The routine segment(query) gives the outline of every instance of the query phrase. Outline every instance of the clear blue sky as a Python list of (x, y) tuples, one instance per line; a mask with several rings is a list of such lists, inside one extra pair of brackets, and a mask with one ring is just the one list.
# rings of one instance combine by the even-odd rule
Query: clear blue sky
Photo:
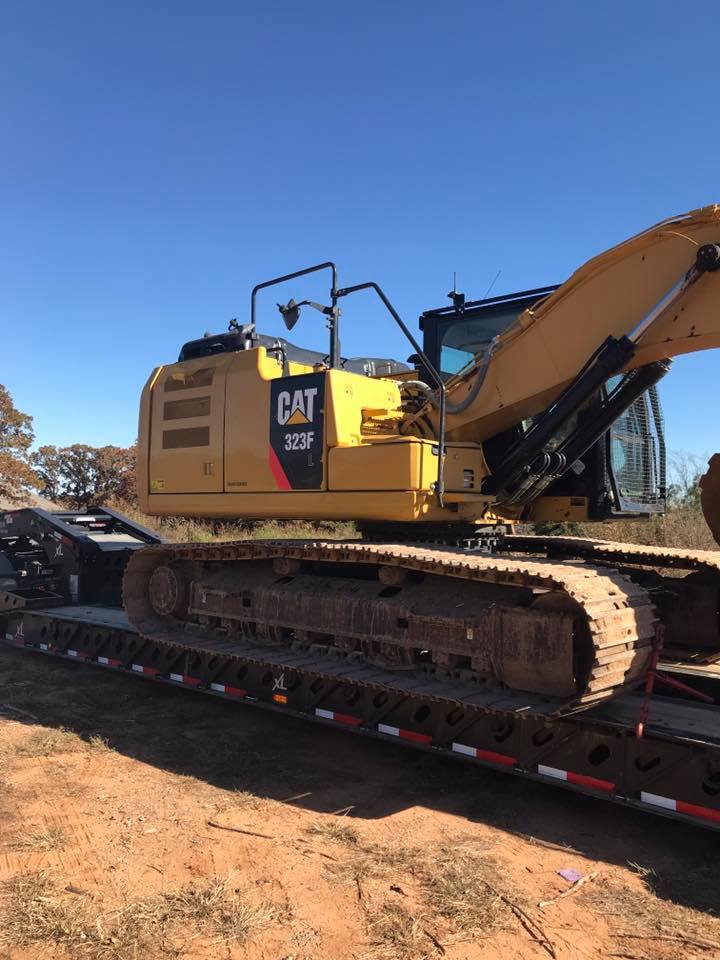
[[(258, 281), (329, 257), (339, 262), (343, 284), (376, 278), (412, 325), (423, 309), (443, 304), (455, 270), (461, 290), (480, 298), (500, 268), (494, 294), (564, 280), (584, 259), (668, 215), (720, 200), (717, 55), (720, 15), (716, 3), (603, 3), (355, 2), (125, 2), (6, 0), (0, 41), (0, 93), (3, 147), (0, 156), (0, 375), (21, 409), (33, 415), (39, 443), (129, 444), (135, 436), (138, 392), (154, 364), (173, 360), (182, 341), (248, 316), (250, 288)], [(717, 449), (717, 352), (679, 360), (664, 385), (669, 447), (702, 454)], [(343, 352), (409, 353), (370, 297), (345, 306)], [(317, 347), (325, 343), (320, 315), (305, 314), (294, 339)], [(260, 315), (265, 333), (283, 329), (271, 295)], [(326, 281), (285, 292), (320, 299)]]

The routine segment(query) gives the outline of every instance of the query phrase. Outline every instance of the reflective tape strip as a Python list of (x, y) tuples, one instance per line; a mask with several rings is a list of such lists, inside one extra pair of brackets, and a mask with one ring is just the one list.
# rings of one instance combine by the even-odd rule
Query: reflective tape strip
[(640, 796), (643, 803), (691, 816), (714, 821), (720, 823), (720, 811), (694, 804), (642, 791)]
[(378, 726), (378, 731), (385, 734), (395, 736), (410, 741), (427, 744), (432, 743), (432, 736), (407, 730), (393, 726), (380, 723)]
[(169, 678), (175, 682), (191, 686), (196, 686), (201, 683), (201, 679), (185, 675), (170, 673)]
[(121, 665), (121, 661), (117, 659), (110, 658), (102, 656), (98, 656), (97, 661), (99, 664), (111, 667), (117, 667)]
[(152, 676), (156, 676), (159, 672), (158, 668), (149, 667), (138, 664), (132, 664), (131, 667), (132, 671), (146, 675)]
[(9, 641), (14, 641), (14, 637), (15, 635), (11, 633), (6, 633), (5, 635), (5, 639)]
[(650, 793), (641, 790), (641, 801), (650, 805), (657, 806), (674, 811), (676, 810), (676, 801), (672, 799)]
[(515, 766), (518, 762), (518, 758), (494, 752), (468, 746), (454, 741), (451, 748), (455, 752), (491, 763), (507, 766)]
[(720, 823), (720, 811), (698, 805), (691, 804), (683, 801), (676, 801), (677, 812), (692, 816), (710, 820)]
[(612, 782), (548, 766), (542, 764), (538, 764), (537, 769), (538, 773), (544, 776), (565, 781), (594, 790), (601, 792), (612, 792), (615, 788), (615, 784)]
[(211, 683), (209, 688), (215, 692), (222, 693), (226, 695), (238, 696), (242, 697), (246, 696), (247, 691), (243, 689), (237, 688), (223, 684), (217, 683)]
[(68, 656), (80, 659), (84, 659), (88, 657), (88, 652), (84, 651), (79, 651), (72, 649), (68, 649), (66, 652)]
[(44, 643), (40, 643), (39, 646), (40, 650), (47, 651), (52, 650), (52, 646), (49, 644)]
[(320, 717), (340, 723), (353, 726), (361, 724), (361, 718), (354, 716), (318, 708), (315, 708), (315, 714)]

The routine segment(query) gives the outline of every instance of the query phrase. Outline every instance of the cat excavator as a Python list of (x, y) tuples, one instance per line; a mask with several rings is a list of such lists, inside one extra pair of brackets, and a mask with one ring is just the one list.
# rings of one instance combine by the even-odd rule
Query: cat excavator
[[(138, 483), (141, 510), (151, 515), (229, 519), (353, 520), (357, 538), (187, 544), (153, 543), (133, 551), (124, 574), (123, 603), (130, 622), (142, 637), (193, 657), (238, 656), (250, 646), (276, 656), (322, 657), (331, 671), (339, 665), (393, 672), (399, 687), (418, 677), (497, 691), (507, 710), (540, 711), (544, 716), (577, 714), (640, 683), (658, 649), (684, 663), (713, 663), (720, 659), (720, 552), (626, 544), (571, 536), (528, 535), (526, 526), (646, 518), (663, 513), (667, 499), (664, 427), (657, 385), (678, 355), (720, 346), (720, 206), (712, 205), (664, 221), (589, 260), (563, 284), (474, 301), (453, 290), (450, 305), (422, 313), (422, 346), (377, 283), (340, 286), (336, 266), (328, 262), (260, 283), (252, 291), (248, 321), (183, 344), (178, 361), (153, 369), (141, 396)], [(340, 346), (341, 303), (364, 290), (374, 292), (411, 345), (407, 363), (375, 357), (344, 358)], [(289, 331), (304, 308), (321, 313), (330, 333), (326, 355), (259, 332), (255, 318), (270, 289), (318, 272), (330, 276), (329, 302), (291, 301), (277, 305)], [(702, 505), (715, 538), (720, 537), (720, 457), (715, 456), (701, 484)]]

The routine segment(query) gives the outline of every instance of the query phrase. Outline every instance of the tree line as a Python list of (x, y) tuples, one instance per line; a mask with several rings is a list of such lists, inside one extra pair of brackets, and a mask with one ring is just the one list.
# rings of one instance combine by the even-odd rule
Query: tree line
[(47, 444), (32, 451), (34, 439), (33, 418), (17, 409), (8, 390), (0, 383), (0, 498), (13, 503), (21, 502), (34, 492), (58, 504), (73, 509), (82, 509), (111, 501), (132, 504), (137, 503), (136, 474), (136, 445), (127, 448), (110, 445), (98, 447), (78, 443), (62, 447)]

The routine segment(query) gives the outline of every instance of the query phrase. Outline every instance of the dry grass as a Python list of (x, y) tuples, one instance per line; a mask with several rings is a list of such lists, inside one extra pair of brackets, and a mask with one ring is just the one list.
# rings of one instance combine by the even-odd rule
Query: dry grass
[[(691, 940), (704, 940), (720, 943), (720, 919), (685, 906), (670, 899), (661, 899), (652, 892), (659, 879), (653, 871), (639, 868), (635, 871), (641, 876), (646, 892), (638, 893), (637, 889), (621, 882), (600, 876), (583, 894), (583, 902), (605, 918), (620, 943), (623, 939), (623, 933), (628, 935), (627, 946), (637, 935), (648, 938), (648, 949), (659, 946), (660, 941), (653, 943), (652, 937), (677, 938)], [(714, 883), (714, 878), (708, 877), (709, 883)]]
[(38, 943), (54, 944), (66, 946), (81, 944), (87, 939), (90, 924), (85, 901), (59, 897), (50, 878), (44, 873), (29, 872), (17, 875), (3, 885), (4, 912), (3, 923), (0, 927), (0, 945), (20, 947)]
[(56, 754), (75, 752), (87, 749), (87, 744), (78, 734), (63, 727), (52, 730), (42, 730), (32, 734), (10, 749), (12, 754), (17, 757), (33, 758), (44, 757)]
[(113, 749), (106, 738), (99, 735), (91, 735), (87, 741), (87, 747), (92, 750), (100, 752), (110, 751)]
[(0, 760), (7, 760), (11, 758), (34, 758), (45, 757), (67, 753), (75, 753), (83, 751), (106, 751), (111, 749), (106, 739), (98, 735), (94, 735), (85, 740), (80, 734), (61, 726), (56, 729), (43, 729), (31, 734), (18, 743), (14, 744), (7, 743), (0, 745)]
[(676, 507), (669, 510), (666, 515), (647, 520), (625, 521), (617, 521), (589, 524), (579, 524), (579, 535), (594, 538), (648, 545), (714, 550), (718, 551), (718, 545), (714, 540), (700, 509), (696, 507)]
[[(259, 795), (248, 790), (237, 789), (232, 792), (230, 806), (238, 806), (250, 810), (268, 813), (282, 804), (272, 798)], [(228, 809), (227, 804), (222, 809)]]
[[(452, 849), (441, 850), (434, 860), (432, 870), (425, 875), (424, 882), (430, 904), (438, 914), (448, 921), (456, 932), (475, 935), (486, 933), (494, 928), (504, 925), (509, 918), (507, 907), (499, 895), (503, 883), (494, 861), (478, 850)], [(515, 892), (512, 899), (518, 900)]]
[(353, 826), (335, 818), (330, 820), (319, 820), (310, 825), (305, 831), (307, 834), (321, 838), (330, 842), (350, 846), (354, 846), (358, 844), (360, 838), (357, 829)]
[(371, 948), (366, 960), (421, 960), (441, 953), (435, 929), (438, 925), (444, 930), (441, 938), (445, 943), (488, 935), (493, 930), (506, 927), (513, 922), (510, 910), (502, 895), (518, 902), (517, 890), (513, 890), (483, 846), (473, 843), (459, 842), (445, 847), (429, 846), (425, 848), (372, 845), (359, 847), (348, 858), (328, 866), (328, 872), (342, 882), (354, 882), (359, 886), (373, 880), (392, 880), (395, 884), (407, 877), (424, 893), (424, 906), (421, 920), (401, 907), (387, 904), (368, 913), (368, 937)]
[(369, 913), (367, 923), (369, 944), (371, 949), (363, 955), (363, 960), (428, 960), (444, 952), (438, 946), (438, 940), (428, 929), (426, 923), (414, 916), (399, 904), (384, 904), (380, 908)]
[(373, 844), (357, 847), (350, 857), (327, 866), (328, 872), (342, 883), (353, 883), (369, 879), (383, 878), (391, 874), (421, 874), (426, 864), (425, 855), (416, 847), (392, 847)]
[[(137, 960), (169, 953), (167, 944), (187, 940), (188, 931), (226, 943), (242, 944), (271, 923), (285, 919), (283, 911), (268, 903), (253, 904), (226, 879), (213, 878), (203, 885), (192, 884), (177, 892), (136, 899), (119, 911), (105, 914), (91, 898), (72, 896), (59, 892), (46, 873), (25, 873), (17, 875), (3, 885), (3, 921), (0, 925), (0, 946), (17, 947), (36, 945), (64, 947), (70, 956), (87, 960)], [(183, 946), (177, 946), (171, 951), (177, 958), (183, 955)]]
[(252, 936), (272, 923), (286, 918), (284, 912), (268, 902), (252, 904), (243, 898), (237, 890), (232, 889), (228, 879), (215, 878), (202, 885), (192, 884), (176, 894), (169, 894), (163, 898), (169, 910), (168, 919), (181, 922), (188, 927), (194, 927), (225, 941), (243, 944)]
[(64, 848), (68, 842), (66, 834), (59, 828), (51, 827), (44, 830), (29, 831), (18, 834), (15, 840), (11, 841), (10, 846), (13, 850), (41, 852), (47, 852)]
[(353, 538), (357, 536), (355, 526), (352, 522), (330, 521), (309, 522), (290, 520), (215, 522), (177, 517), (154, 517), (144, 514), (135, 507), (125, 503), (109, 504), (144, 526), (157, 532), (164, 538), (173, 542), (204, 542), (265, 539), (338, 539)]

